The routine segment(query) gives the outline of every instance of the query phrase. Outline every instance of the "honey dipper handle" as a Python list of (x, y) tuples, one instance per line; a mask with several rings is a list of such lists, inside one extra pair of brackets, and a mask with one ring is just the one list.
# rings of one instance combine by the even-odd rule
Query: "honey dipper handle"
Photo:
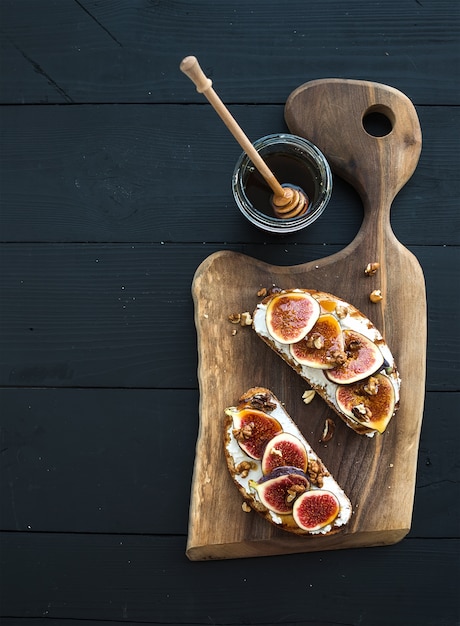
[(187, 56), (182, 61), (180, 65), (181, 71), (189, 77), (196, 86), (198, 93), (203, 93), (212, 87), (212, 81), (208, 78), (206, 76), (202, 70), (196, 57), (192, 56)]
[(183, 59), (180, 65), (181, 71), (189, 77), (196, 86), (198, 92), (203, 94), (208, 100), (244, 151), (249, 157), (254, 165), (270, 187), (277, 198), (286, 198), (286, 202), (291, 197), (292, 193), (290, 189), (284, 189), (273, 174), (246, 135), (221, 100), (212, 87), (212, 82), (203, 72), (196, 57), (192, 56), (188, 56)]

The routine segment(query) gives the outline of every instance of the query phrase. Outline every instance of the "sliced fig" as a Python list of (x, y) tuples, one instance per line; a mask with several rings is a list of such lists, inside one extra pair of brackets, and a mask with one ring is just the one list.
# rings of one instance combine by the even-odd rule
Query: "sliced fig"
[(337, 366), (337, 361), (344, 353), (344, 340), (342, 330), (337, 318), (330, 314), (325, 314), (320, 316), (313, 327), (303, 339), (290, 345), (290, 351), (295, 360), (300, 364), (320, 369), (331, 369)]
[(343, 363), (330, 370), (324, 371), (327, 378), (333, 382), (344, 385), (353, 383), (368, 377), (382, 368), (384, 362), (384, 358), (378, 346), (365, 336), (353, 330), (343, 330), (344, 344), (344, 349), (346, 357)]
[(376, 374), (363, 381), (356, 382), (350, 385), (339, 385), (336, 392), (336, 398), (339, 408), (348, 416), (361, 424), (381, 433), (383, 432), (394, 413), (396, 397), (395, 390), (390, 378), (382, 374)]
[(250, 481), (250, 487), (256, 490), (262, 504), (275, 513), (283, 515), (292, 512), (294, 502), (297, 497), (308, 490), (310, 486), (308, 478), (304, 475), (296, 473), (292, 473), (287, 475), (283, 475), (257, 483), (254, 481)]
[(279, 467), (286, 466), (290, 466), (298, 468), (305, 472), (307, 468), (308, 462), (307, 452), (305, 447), (299, 439), (293, 435), (288, 433), (282, 432), (274, 437), (268, 442), (263, 454), (261, 466), (263, 474), (269, 474)]
[(275, 468), (269, 475), (264, 475), (259, 479), (258, 483), (260, 484), (269, 480), (280, 477), (280, 476), (284, 476), (292, 474), (297, 474), (306, 477), (305, 472), (300, 469), (293, 466), (282, 466)]
[(332, 523), (338, 515), (340, 511), (340, 505), (338, 499), (333, 493), (326, 490), (318, 489), (304, 492), (296, 499), (293, 506), (293, 517), (298, 526), (304, 530), (309, 531), (316, 531)]
[(266, 313), (266, 322), (269, 333), (275, 340), (283, 344), (289, 344), (300, 341), (309, 332), (316, 322), (320, 314), (321, 309), (319, 304), (308, 292), (294, 291), (277, 294), (268, 302)]
[(226, 409), (226, 413), (232, 417), (233, 421), (233, 434), (242, 450), (249, 456), (254, 459), (260, 460), (267, 444), (273, 437), (282, 431), (281, 424), (274, 418), (265, 414), (259, 410), (246, 408), (241, 410)]

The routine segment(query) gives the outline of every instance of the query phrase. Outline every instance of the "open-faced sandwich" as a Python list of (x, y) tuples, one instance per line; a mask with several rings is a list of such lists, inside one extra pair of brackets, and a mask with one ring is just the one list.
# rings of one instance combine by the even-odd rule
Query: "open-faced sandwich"
[(399, 405), (400, 378), (391, 352), (381, 334), (368, 318), (352, 305), (329, 293), (306, 289), (278, 290), (269, 295), (258, 304), (253, 316), (253, 327), (258, 336), (276, 352), (320, 395), (348, 426), (358, 433), (370, 436), (384, 431)]
[(300, 535), (323, 535), (336, 533), (349, 521), (352, 511), (349, 499), (306, 440), (281, 403), (270, 390), (260, 387), (248, 389), (235, 406), (227, 408), (224, 434), (225, 454), (230, 474), (242, 495), (246, 506), (250, 506), (269, 522), (282, 529)]

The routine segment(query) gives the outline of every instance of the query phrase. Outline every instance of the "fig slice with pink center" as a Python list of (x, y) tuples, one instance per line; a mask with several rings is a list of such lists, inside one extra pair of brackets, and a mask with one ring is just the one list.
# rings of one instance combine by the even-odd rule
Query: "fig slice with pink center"
[(321, 308), (319, 304), (309, 293), (300, 291), (292, 291), (279, 294), (271, 299), (267, 306), (266, 313), (266, 322), (267, 328), (271, 336), (277, 341), (282, 344), (291, 344), (299, 341), (304, 338), (314, 325), (318, 319), (320, 314)]
[(381, 433), (385, 430), (387, 425), (394, 413), (395, 409), (395, 390), (390, 378), (381, 374), (376, 374), (363, 381), (361, 381), (348, 385), (342, 385), (338, 386), (336, 393), (337, 404), (342, 411), (351, 418), (359, 423), (372, 428)]
[(319, 489), (304, 492), (294, 501), (293, 510), (293, 517), (298, 526), (304, 530), (309, 531), (316, 531), (328, 525), (333, 523), (340, 511), (340, 505), (338, 499), (332, 492), (326, 490)]
[(260, 460), (267, 444), (273, 437), (282, 431), (280, 423), (274, 418), (259, 410), (246, 408), (241, 410), (226, 409), (226, 413), (232, 417), (233, 421), (233, 434), (241, 449), (249, 456), (254, 459)]
[(283, 432), (277, 435), (269, 441), (265, 449), (262, 459), (262, 470), (263, 474), (269, 474), (278, 467), (289, 466), (295, 467), (300, 469), (306, 473), (308, 462), (307, 451), (301, 441), (292, 434)]
[(256, 490), (262, 504), (270, 510), (277, 514), (281, 515), (290, 513), (293, 508), (293, 503), (300, 493), (304, 493), (310, 486), (308, 478), (304, 475), (296, 473), (278, 476), (258, 483), (250, 480), (250, 487)]
[(343, 363), (325, 372), (326, 377), (331, 381), (335, 383), (344, 385), (353, 383), (368, 377), (381, 369), (384, 363), (384, 357), (378, 346), (372, 341), (360, 333), (353, 330), (343, 330), (344, 344), (344, 348), (346, 359)]

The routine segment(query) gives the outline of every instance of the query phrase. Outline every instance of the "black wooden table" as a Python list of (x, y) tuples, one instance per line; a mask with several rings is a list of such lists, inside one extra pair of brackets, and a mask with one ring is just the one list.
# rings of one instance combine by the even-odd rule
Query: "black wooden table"
[[(0, 366), (1, 422), (1, 623), (7, 626), (59, 624), (286, 624), (385, 626), (451, 626), (459, 623), (458, 578), (459, 497), (458, 254), (459, 7), (455, 0), (315, 1), (115, 0), (1, 0), (1, 343)], [(231, 195), (230, 177), (240, 149), (203, 97), (178, 69), (181, 58), (195, 53), (219, 94), (251, 138), (286, 130), (283, 105), (292, 90), (311, 79), (331, 77), (365, 79), (390, 85), (410, 96), (420, 117), (424, 144), (418, 169), (393, 203), (392, 224), (397, 238), (417, 256), (425, 272), (428, 302), (427, 382), (412, 530), (402, 542), (387, 547), (213, 562), (190, 562), (185, 556), (190, 488), (198, 426), (197, 348), (190, 287), (196, 267), (212, 252), (224, 249), (240, 251), (271, 263), (289, 265), (317, 259), (347, 246), (359, 229), (363, 211), (356, 192), (337, 177), (326, 216), (302, 233), (282, 240), (258, 232), (240, 216)]]

